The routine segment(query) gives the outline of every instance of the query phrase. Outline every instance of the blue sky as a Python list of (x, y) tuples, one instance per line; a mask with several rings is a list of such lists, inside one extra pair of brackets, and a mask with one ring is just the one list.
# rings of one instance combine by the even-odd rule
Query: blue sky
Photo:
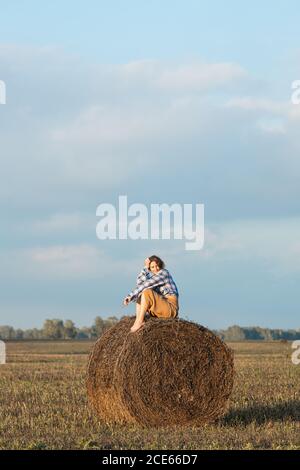
[[(132, 303), (127, 309), (121, 306), (123, 298), (134, 286), (136, 276), (146, 256), (157, 253), (165, 260), (178, 285), (181, 303), (181, 315), (213, 328), (222, 328), (234, 324), (289, 328), (299, 328), (299, 303), (297, 289), (300, 280), (299, 149), (300, 106), (291, 104), (291, 83), (300, 79), (300, 58), (298, 4), (294, 1), (260, 2), (138, 1), (119, 1), (1, 2), (0, 79), (6, 82), (8, 103), (0, 106), (0, 206), (1, 210), (0, 255), (0, 323), (21, 327), (41, 326), (45, 318), (71, 318), (79, 325), (90, 325), (96, 316), (120, 315), (134, 312)], [(186, 252), (183, 240), (101, 241), (96, 238), (96, 208), (102, 201), (116, 204), (121, 194), (127, 194), (129, 203), (205, 203), (205, 246), (200, 252)]]

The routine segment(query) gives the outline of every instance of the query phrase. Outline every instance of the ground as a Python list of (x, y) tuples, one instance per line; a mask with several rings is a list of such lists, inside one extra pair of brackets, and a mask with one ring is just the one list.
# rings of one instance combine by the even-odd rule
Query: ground
[(250, 342), (228, 343), (235, 352), (236, 377), (228, 412), (219, 422), (199, 428), (187, 427), (178, 427), (148, 430), (135, 426), (110, 426), (100, 423), (92, 410), (88, 408), (85, 384), (85, 375), (88, 355), (93, 343), (86, 341), (64, 342), (7, 342), (7, 364), (0, 366), (0, 449), (189, 449), (300, 449), (300, 365), (294, 365), (291, 360), (292, 351), (291, 343), (273, 342)]

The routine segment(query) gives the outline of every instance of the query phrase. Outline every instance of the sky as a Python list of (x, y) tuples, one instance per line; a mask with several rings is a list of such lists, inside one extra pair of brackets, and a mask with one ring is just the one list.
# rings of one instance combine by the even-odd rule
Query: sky
[[(299, 7), (296, 1), (257, 2), (220, 1), (92, 1), (0, 1), (0, 79), (6, 84), (6, 104), (0, 104), (0, 323), (22, 328), (41, 327), (46, 318), (72, 319), (78, 326), (91, 325), (96, 316), (134, 314), (134, 304), (124, 307), (121, 301), (135, 287), (136, 277), (148, 255), (156, 254), (164, 260), (178, 287), (180, 299), (180, 315), (210, 328), (225, 328), (234, 324), (275, 328), (299, 328), (300, 235), (299, 190), (300, 162), (300, 105), (291, 103), (292, 83), (300, 78)], [(201, 250), (186, 251), (184, 240), (99, 240), (96, 235), (96, 209), (100, 203), (109, 203), (118, 208), (119, 195), (127, 195), (128, 204), (142, 203), (150, 210), (151, 204), (205, 204), (205, 244)]]

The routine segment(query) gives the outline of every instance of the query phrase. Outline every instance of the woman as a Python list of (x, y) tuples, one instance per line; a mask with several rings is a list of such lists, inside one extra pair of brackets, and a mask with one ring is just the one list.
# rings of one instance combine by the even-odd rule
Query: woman
[(146, 259), (144, 267), (137, 278), (137, 286), (133, 291), (129, 293), (123, 301), (124, 305), (128, 305), (132, 301), (136, 301), (136, 320), (131, 328), (131, 332), (135, 332), (141, 328), (145, 323), (144, 318), (147, 311), (153, 316), (160, 318), (173, 318), (177, 317), (179, 309), (178, 298), (179, 296), (177, 287), (170, 273), (165, 267), (164, 262), (157, 256), (153, 255)]

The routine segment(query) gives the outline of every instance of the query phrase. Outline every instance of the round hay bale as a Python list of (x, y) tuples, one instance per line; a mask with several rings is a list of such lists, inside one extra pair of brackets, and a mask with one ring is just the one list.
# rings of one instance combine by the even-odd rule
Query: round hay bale
[(101, 420), (107, 423), (136, 423), (147, 426), (178, 425), (198, 425), (214, 421), (225, 413), (233, 385), (234, 370), (233, 365), (233, 352), (214, 333), (200, 325), (180, 319), (160, 319), (152, 318), (146, 321), (145, 326), (134, 334), (129, 332), (135, 317), (125, 317), (104, 333), (96, 342), (90, 354), (86, 381), (89, 401), (97, 412)]

